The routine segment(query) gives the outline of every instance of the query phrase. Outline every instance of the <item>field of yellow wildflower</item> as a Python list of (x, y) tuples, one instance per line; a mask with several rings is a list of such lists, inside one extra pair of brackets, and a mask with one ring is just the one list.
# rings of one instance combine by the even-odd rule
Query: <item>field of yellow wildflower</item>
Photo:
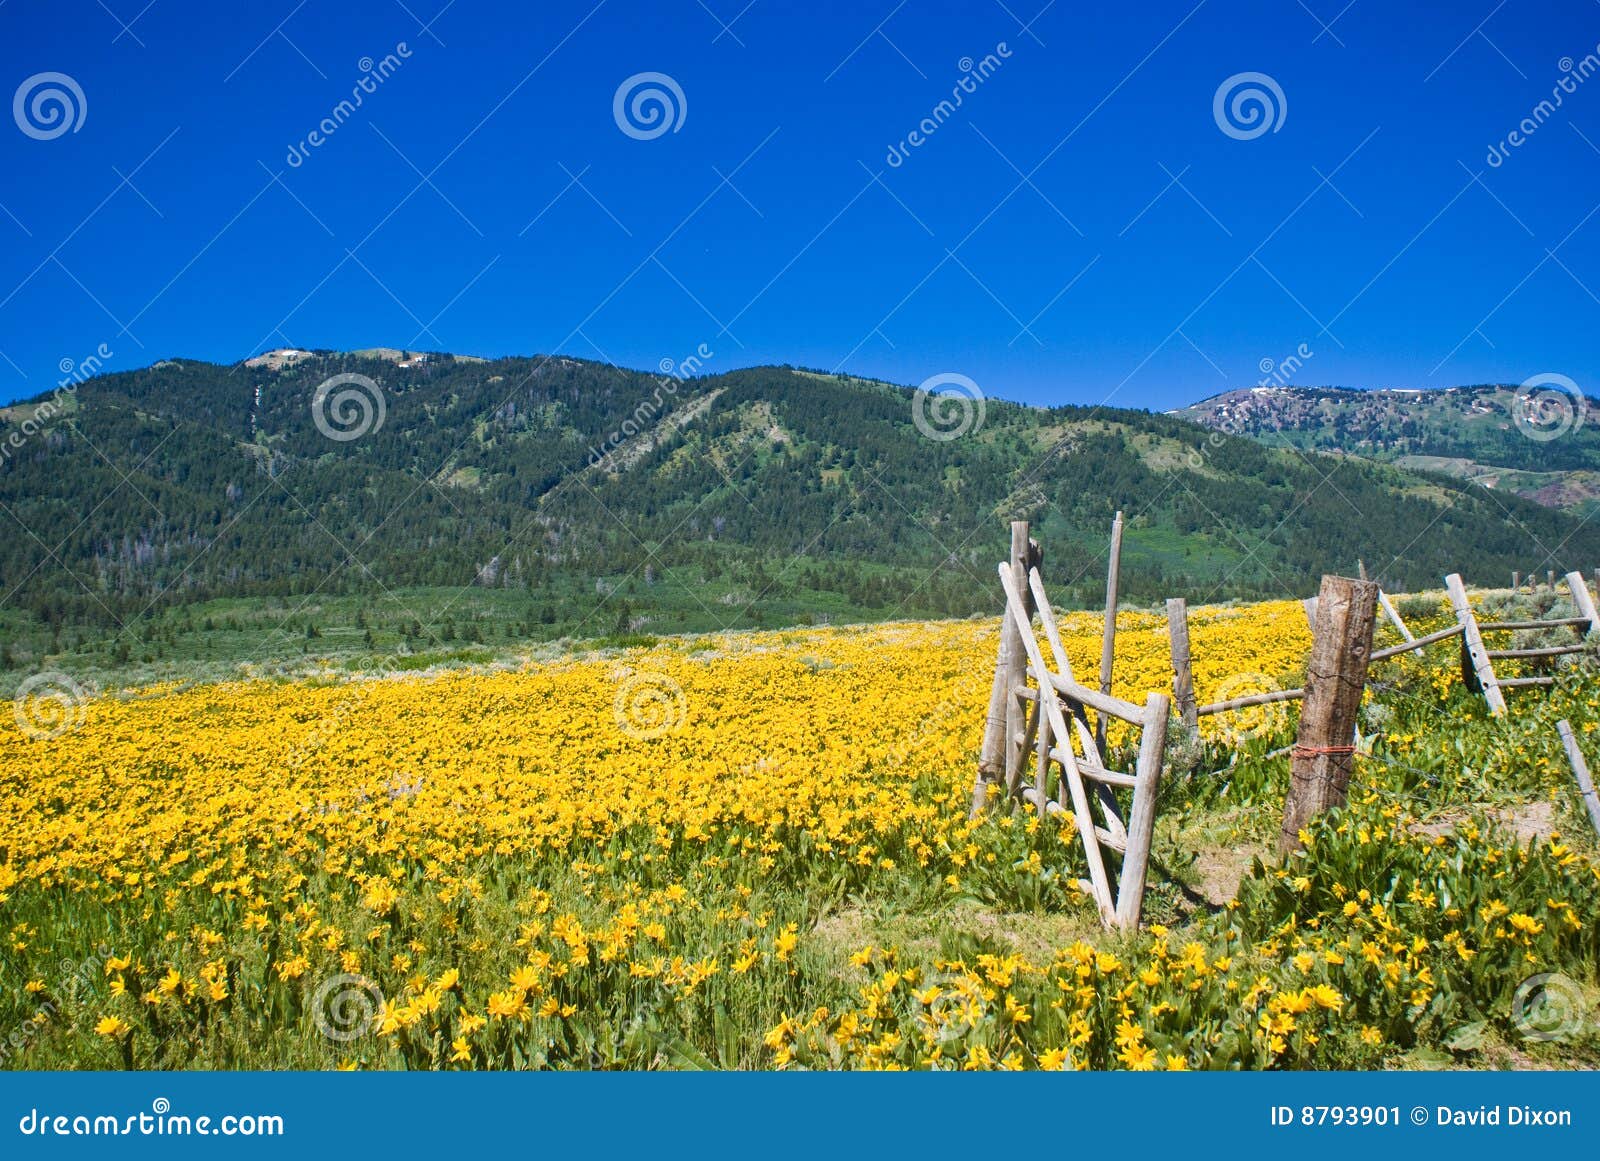
[[(1145, 934), (1108, 937), (1076, 885), (1083, 870), (1070, 816), (1042, 821), (1025, 812), (966, 819), (999, 626), (990, 619), (687, 638), (634, 650), (464, 673), (311, 672), (301, 679), (144, 688), (96, 698), (48, 738), (0, 719), (0, 1057), (8, 1068), (414, 1068), (603, 1067), (1253, 1068), (1597, 1060), (1594, 1007), (1600, 892), (1592, 843), (1582, 845), (1550, 723), (1558, 715), (1595, 731), (1600, 684), (1575, 674), (1510, 722), (1491, 721), (1459, 684), (1453, 654), (1389, 664), (1363, 713), (1367, 740), (1351, 807), (1319, 824), (1303, 857), (1249, 865), (1275, 830), (1287, 771), (1266, 753), (1287, 740), (1294, 716), (1281, 707), (1206, 721), (1204, 737), (1177, 741), (1166, 781)], [(1202, 702), (1298, 682), (1310, 635), (1297, 602), (1193, 611), (1192, 636)], [(1131, 611), (1118, 620), (1117, 690), (1170, 688), (1164, 618)], [(1578, 1008), (1560, 1036), (1527, 1035), (1526, 980)], [(1098, 668), (1099, 618), (1075, 613), (1062, 623), (1080, 677)], [(1510, 811), (1532, 800), (1544, 821), (1519, 840)]]

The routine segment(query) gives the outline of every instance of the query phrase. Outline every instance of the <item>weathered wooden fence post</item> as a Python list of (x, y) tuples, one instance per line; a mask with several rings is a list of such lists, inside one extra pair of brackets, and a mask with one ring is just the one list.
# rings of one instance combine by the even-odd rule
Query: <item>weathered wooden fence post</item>
[(1378, 595), (1378, 601), (1386, 617), (1408, 643), (1416, 638), (1404, 622), (1387, 594), (1380, 588)]
[(983, 742), (981, 748), (969, 815), (974, 818), (984, 810), (987, 804), (990, 787), (1000, 782), (1004, 772), (1004, 735), (1007, 717), (1006, 710), (1007, 683), (1009, 676), (1006, 654), (1007, 623), (1002, 624), (1002, 633), (990, 695)]
[(1127, 832), (1127, 844), (1122, 867), (1117, 904), (1117, 921), (1126, 930), (1136, 930), (1140, 924), (1161, 774), (1163, 765), (1170, 703), (1164, 694), (1153, 692), (1147, 695), (1143, 730), (1137, 763), (1137, 778)]
[(1581, 634), (1587, 637), (1600, 630), (1600, 616), (1597, 612), (1594, 600), (1580, 571), (1571, 571), (1565, 577), (1577, 614), (1588, 619), (1589, 625)]
[(1173, 597), (1166, 602), (1171, 658), (1174, 677), (1174, 700), (1183, 724), (1190, 729), (1196, 728), (1198, 722), (1196, 697), (1194, 688), (1186, 605), (1186, 599)]
[(1296, 742), (1292, 750), (1291, 776), (1279, 844), (1280, 853), (1286, 854), (1300, 847), (1299, 833), (1311, 818), (1329, 808), (1344, 805), (1356, 749), (1351, 743), (1365, 686), (1375, 624), (1378, 585), (1369, 581), (1324, 575), (1317, 601), (1317, 618)]
[[(1109, 694), (1112, 690), (1121, 547), (1123, 535), (1123, 514), (1118, 510), (1113, 523), (1109, 551), (1104, 628), (1099, 675), (1099, 688), (1102, 693)], [(1106, 760), (1106, 714), (1097, 714), (1095, 738), (1102, 762)]]
[(1566, 718), (1557, 722), (1558, 733), (1579, 786), (1580, 793), (1596, 831), (1600, 834), (1600, 798), (1597, 794), (1587, 763), (1574, 735), (1572, 728)]
[(1471, 607), (1461, 576), (1455, 572), (1446, 577), (1447, 591), (1458, 622), (1462, 629), (1462, 672), (1464, 681), (1470, 686), (1476, 685), (1483, 694), (1493, 715), (1505, 714), (1507, 706), (1490, 658)]
[[(1001, 640), (970, 811), (974, 818), (986, 807), (991, 785), (1013, 786), (1025, 761), (1020, 738), (1025, 733), (1025, 716), (1022, 699), (1016, 694), (1026, 682), (1027, 658), (1020, 633), (1007, 615), (1003, 620)], [(1034, 611), (1026, 580), (1029, 567), (1036, 562), (1037, 548), (1029, 538), (1029, 524), (1025, 521), (1012, 521), (1011, 527), (1010, 567), (1030, 614)]]
[[(1020, 630), (1008, 617), (1006, 702), (1005, 710), (1004, 785), (1009, 794), (1018, 788), (1027, 757), (1025, 752), (1029, 707), (1021, 695), (1026, 682), (1028, 660)], [(1011, 526), (1010, 570), (1021, 596), (1025, 612), (1030, 616), (1034, 613), (1033, 599), (1026, 584), (1031, 560), (1029, 525), (1027, 521), (1012, 521)]]

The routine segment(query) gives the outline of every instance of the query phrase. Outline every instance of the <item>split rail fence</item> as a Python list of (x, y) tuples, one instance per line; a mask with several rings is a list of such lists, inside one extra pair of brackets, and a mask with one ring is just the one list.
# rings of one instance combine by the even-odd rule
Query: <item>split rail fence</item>
[[(1296, 744), (1268, 756), (1292, 753), (1290, 801), (1285, 811), (1284, 848), (1295, 846), (1300, 816), (1343, 798), (1359, 733), (1354, 720), (1370, 665), (1460, 637), (1462, 676), (1470, 688), (1483, 694), (1493, 715), (1506, 713), (1505, 690), (1554, 683), (1551, 674), (1501, 678), (1494, 669), (1495, 660), (1544, 661), (1589, 650), (1600, 633), (1600, 614), (1581, 572), (1564, 577), (1576, 615), (1524, 621), (1480, 621), (1458, 573), (1445, 578), (1456, 624), (1419, 637), (1410, 630), (1387, 594), (1370, 581), (1325, 576), (1321, 596), (1304, 602), (1315, 638), (1305, 687), (1254, 693), (1207, 704), (1196, 703), (1186, 601), (1177, 597), (1166, 602), (1174, 695), (1149, 691), (1141, 704), (1112, 694), (1122, 521), (1119, 512), (1112, 528), (1101, 658), (1096, 686), (1075, 677), (1041, 574), (1042, 554), (1025, 521), (1012, 522), (1010, 559), (997, 567), (1005, 602), (1001, 638), (971, 806), (974, 818), (998, 802), (1035, 809), (1041, 817), (1071, 811), (1089, 875), (1081, 883), (1107, 927), (1138, 928), (1141, 918), (1160, 782), (1165, 762), (1170, 711), (1191, 731), (1203, 717), (1281, 702), (1303, 702)], [(1483, 634), (1569, 628), (1578, 639), (1559, 646), (1488, 649)], [(1106, 727), (1113, 718), (1135, 729), (1138, 742), (1133, 770), (1111, 769)], [(1403, 639), (1398, 644), (1372, 651), (1374, 616), (1379, 611)], [(1570, 758), (1577, 752), (1569, 727), (1562, 736)], [(1595, 811), (1594, 790), (1586, 784), (1585, 800)]]

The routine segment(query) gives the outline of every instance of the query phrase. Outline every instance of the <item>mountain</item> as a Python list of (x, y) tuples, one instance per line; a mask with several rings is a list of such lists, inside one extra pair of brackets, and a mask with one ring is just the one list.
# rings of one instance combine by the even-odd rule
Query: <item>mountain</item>
[(1581, 515), (1591, 515), (1600, 504), (1600, 432), (1590, 420), (1600, 418), (1600, 401), (1587, 399), (1568, 383), (1533, 388), (1489, 385), (1430, 390), (1362, 390), (1338, 388), (1260, 387), (1224, 392), (1173, 414), (1222, 431), (1249, 436), (1266, 444), (1365, 457), (1467, 481)]
[[(1101, 597), (1106, 537), (1115, 511), (1127, 512), (1122, 590), (1133, 601), (1309, 594), (1322, 571), (1353, 571), (1359, 558), (1394, 590), (1434, 585), (1451, 569), (1479, 581), (1501, 581), (1513, 569), (1591, 567), (1600, 561), (1600, 527), (1433, 472), (1268, 447), (1172, 416), (1103, 408), (1031, 408), (991, 398), (964, 411), (894, 385), (778, 366), (679, 378), (562, 357), (482, 359), (385, 349), (275, 352), (229, 366), (184, 359), (92, 378), (0, 411), (0, 571), (7, 595), (0, 605), (0, 665), (76, 649), (115, 657), (218, 656), (303, 636), (302, 651), (364, 642), (369, 647), (686, 630), (841, 619), (996, 613), (994, 562), (1005, 556), (1009, 518), (1033, 520), (1055, 599), (1093, 607)], [(929, 438), (953, 424), (971, 429), (955, 438)]]

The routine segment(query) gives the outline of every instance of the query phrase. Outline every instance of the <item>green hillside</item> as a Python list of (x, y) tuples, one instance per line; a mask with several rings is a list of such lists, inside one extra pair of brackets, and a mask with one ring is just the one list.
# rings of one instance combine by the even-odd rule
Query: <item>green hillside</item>
[[(75, 391), (0, 410), (0, 504), (11, 531), (0, 543), (0, 663), (14, 674), (69, 655), (80, 668), (174, 665), (384, 651), (425, 659), (485, 655), (502, 643), (835, 621), (995, 613), (993, 562), (1005, 554), (1005, 521), (1027, 517), (1045, 545), (1053, 595), (1088, 606), (1101, 599), (1104, 542), (1115, 511), (1128, 513), (1123, 589), (1131, 601), (1308, 595), (1324, 570), (1352, 571), (1359, 557), (1393, 590), (1435, 585), (1451, 569), (1488, 583), (1518, 568), (1589, 568), (1600, 562), (1600, 530), (1516, 496), (1499, 496), (1445, 475), (1264, 447), (1256, 440), (1218, 435), (1180, 417), (1100, 408), (1035, 409), (990, 399), (973, 431), (943, 442), (918, 431), (911, 389), (774, 366), (678, 381), (569, 358), (470, 359), (375, 349), (358, 355), (318, 352), (224, 366), (182, 359), (89, 380)], [(329, 439), (313, 419), (317, 386), (340, 372), (370, 376), (382, 389), (383, 423), (356, 439)]]
[(1268, 444), (1367, 457), (1467, 481), (1581, 515), (1592, 514), (1600, 497), (1600, 433), (1592, 421), (1600, 417), (1600, 403), (1557, 387), (1529, 390), (1499, 384), (1423, 391), (1277, 387), (1236, 390), (1214, 396), (1174, 414), (1231, 434), (1246, 435)]

